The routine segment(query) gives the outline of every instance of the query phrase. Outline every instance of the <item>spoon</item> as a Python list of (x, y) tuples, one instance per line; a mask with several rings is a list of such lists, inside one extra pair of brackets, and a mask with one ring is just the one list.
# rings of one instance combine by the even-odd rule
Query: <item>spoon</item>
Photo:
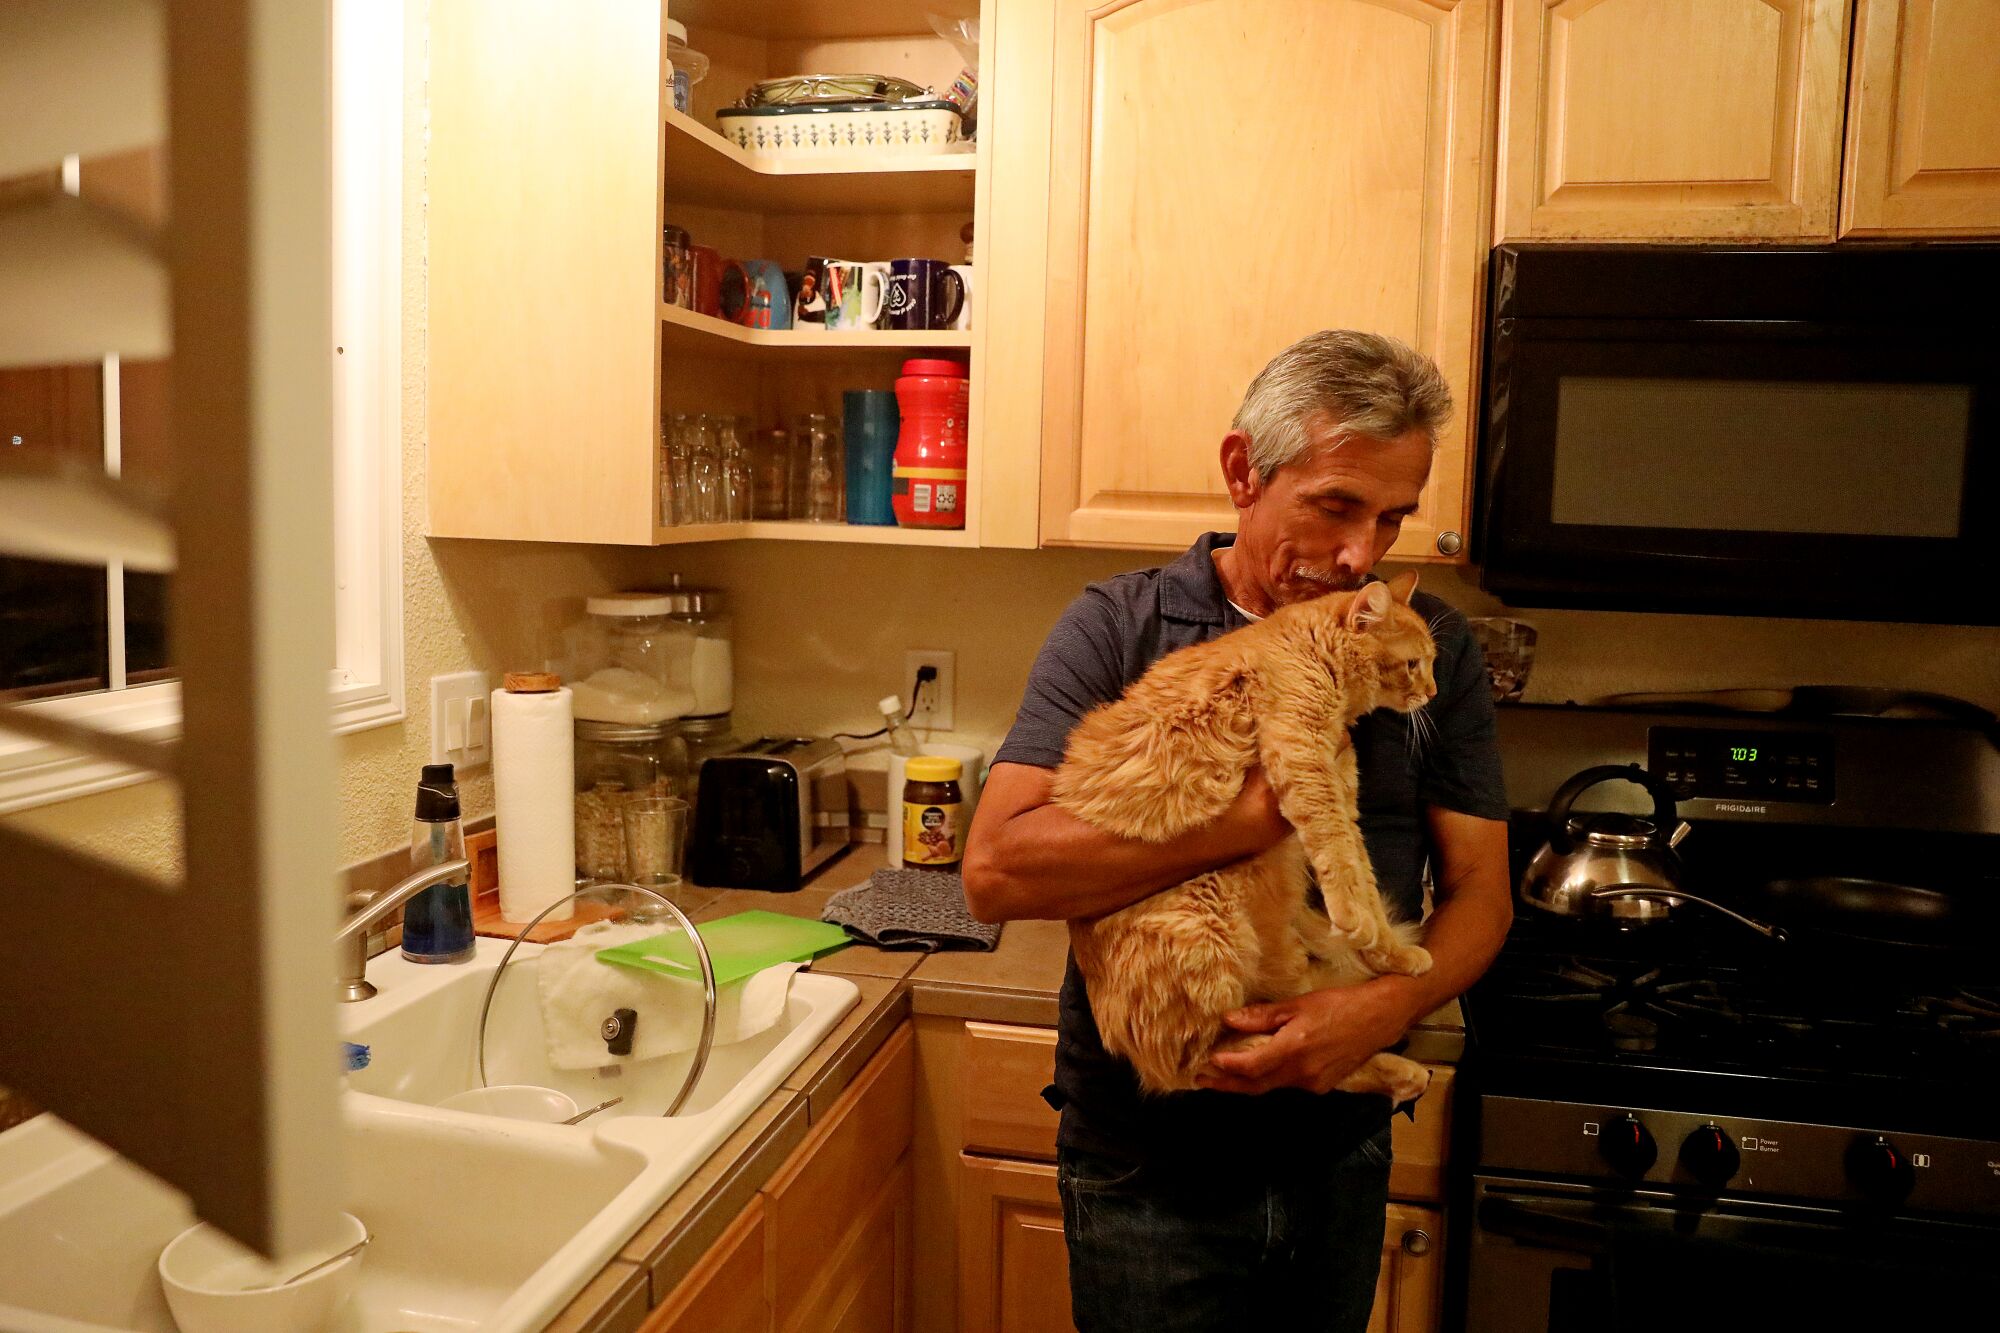
[(621, 1096), (612, 1098), (589, 1108), (561, 1122), (565, 1125), (574, 1125), (589, 1117), (616, 1105), (623, 1101)]
[(267, 1291), (290, 1285), (358, 1253), (373, 1241), (372, 1234), (365, 1234), (362, 1240), (280, 1281), (243, 1288), (243, 1292), (254, 1292)]

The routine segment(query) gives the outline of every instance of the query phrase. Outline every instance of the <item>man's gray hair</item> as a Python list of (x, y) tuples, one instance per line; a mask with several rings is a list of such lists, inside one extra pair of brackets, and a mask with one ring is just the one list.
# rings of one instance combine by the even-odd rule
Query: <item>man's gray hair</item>
[(1453, 413), (1452, 394), (1438, 366), (1428, 357), (1391, 337), (1337, 328), (1308, 335), (1277, 354), (1251, 382), (1231, 426), (1249, 438), (1249, 457), (1261, 478), (1267, 479), (1279, 468), (1296, 461), (1310, 448), (1312, 427), (1323, 422), (1341, 440), (1353, 434), (1386, 441), (1419, 429), (1434, 441)]

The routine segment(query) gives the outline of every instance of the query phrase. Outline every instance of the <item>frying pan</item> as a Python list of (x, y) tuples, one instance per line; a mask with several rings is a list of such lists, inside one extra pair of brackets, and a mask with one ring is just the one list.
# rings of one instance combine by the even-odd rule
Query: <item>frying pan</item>
[(1770, 881), (1760, 890), (1768, 913), (1798, 936), (1817, 937), (1828, 943), (1887, 944), (1919, 949), (1949, 951), (1991, 947), (2000, 924), (2000, 910), (1991, 905), (1992, 895), (1955, 896), (1936, 889), (1869, 878), (1845, 876), (1818, 876)]

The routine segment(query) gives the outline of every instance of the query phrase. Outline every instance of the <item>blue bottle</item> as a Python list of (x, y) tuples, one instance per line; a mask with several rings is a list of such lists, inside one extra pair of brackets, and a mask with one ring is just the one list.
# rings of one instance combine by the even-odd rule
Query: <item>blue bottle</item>
[[(469, 882), (462, 880), (429, 888), (413, 896), (405, 906), (401, 952), (405, 958), (417, 963), (458, 963), (470, 960), (475, 952)], [(460, 805), (452, 764), (424, 765), (418, 788), (411, 849), (411, 871), (465, 857)]]
[(892, 468), (901, 419), (894, 392), (884, 390), (856, 390), (843, 393), (843, 421), (846, 446), (846, 499), (848, 524), (893, 526), (897, 523), (891, 504)]

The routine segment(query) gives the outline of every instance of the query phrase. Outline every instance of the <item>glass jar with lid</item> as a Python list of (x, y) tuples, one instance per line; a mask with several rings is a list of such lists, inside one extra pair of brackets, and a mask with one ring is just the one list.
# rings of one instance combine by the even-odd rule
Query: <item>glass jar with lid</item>
[(674, 719), (694, 711), (696, 700), (692, 686), (697, 630), (677, 617), (675, 600), (665, 593), (627, 592), (590, 597), (586, 602), (588, 619), (581, 631), (572, 686), (574, 716), (579, 719), (630, 724), (652, 724)]
[(579, 718), (575, 723), (575, 799), (576, 867), (579, 875), (595, 880), (620, 881), (627, 879), (625, 810), (631, 800), (648, 797), (684, 798), (687, 792), (688, 749), (676, 722), (631, 723), (596, 721)]
[(692, 803), (698, 790), (701, 766), (704, 759), (714, 755), (733, 753), (741, 747), (741, 741), (733, 733), (732, 716), (727, 713), (716, 715), (690, 717), (682, 720), (679, 728), (687, 750), (688, 800)]
[(668, 605), (668, 620), (693, 636), (688, 680), (694, 701), (686, 711), (690, 716), (711, 717), (728, 713), (733, 709), (733, 658), (732, 625), (726, 607), (726, 594), (719, 589), (682, 586), (678, 574), (662, 595)]

